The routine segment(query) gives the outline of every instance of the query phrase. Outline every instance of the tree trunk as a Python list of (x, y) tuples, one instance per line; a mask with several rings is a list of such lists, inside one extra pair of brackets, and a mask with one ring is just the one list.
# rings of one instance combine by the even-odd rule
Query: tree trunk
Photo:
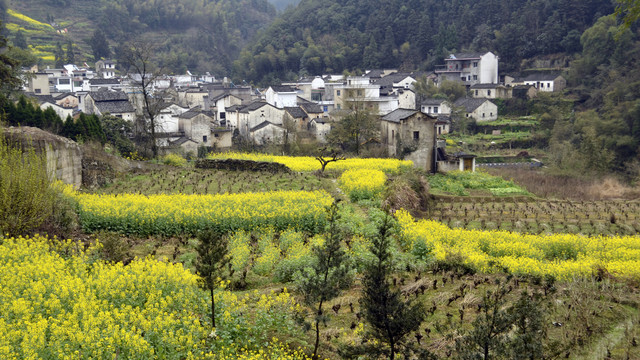
[(216, 327), (215, 320), (215, 304), (213, 287), (211, 287), (210, 290), (211, 298), (211, 302), (212, 306), (211, 313), (212, 327), (214, 328)]
[(321, 300), (319, 304), (318, 311), (315, 323), (315, 328), (316, 336), (313, 354), (312, 357), (315, 360), (319, 359), (318, 358), (318, 354), (317, 353), (319, 345), (320, 334), (319, 333), (319, 324), (320, 320), (319, 317), (320, 317), (322, 313), (322, 309), (323, 301)]

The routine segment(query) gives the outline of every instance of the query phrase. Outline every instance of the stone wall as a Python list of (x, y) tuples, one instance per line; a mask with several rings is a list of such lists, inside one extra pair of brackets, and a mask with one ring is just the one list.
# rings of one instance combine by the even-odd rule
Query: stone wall
[(49, 174), (67, 184), (73, 185), (75, 189), (82, 185), (82, 164), (83, 152), (79, 145), (75, 142), (69, 139), (55, 135), (37, 128), (31, 127), (10, 127), (4, 129), (4, 134), (11, 142), (20, 146), (24, 149), (32, 146), (38, 154), (46, 154), (47, 164)]

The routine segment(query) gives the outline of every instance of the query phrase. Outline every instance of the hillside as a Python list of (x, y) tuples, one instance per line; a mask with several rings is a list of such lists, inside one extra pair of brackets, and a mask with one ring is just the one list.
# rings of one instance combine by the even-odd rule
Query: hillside
[(221, 0), (203, 2), (191, 0), (187, 1), (166, 0), (158, 1), (134, 0), (104, 0), (98, 1), (76, 0), (59, 0), (55, 1), (33, 0), (22, 1), (10, 0), (6, 2), (9, 12), (4, 16), (9, 37), (12, 41), (21, 29), (34, 54), (44, 60), (45, 65), (51, 65), (57, 43), (64, 45), (69, 41), (73, 41), (77, 63), (93, 61), (89, 40), (96, 29), (102, 29), (113, 50), (125, 41), (142, 36), (154, 43), (157, 49), (157, 61), (171, 72), (182, 73), (187, 70), (202, 72), (208, 71), (221, 75), (226, 74), (240, 50), (255, 34), (259, 29), (270, 23), (275, 16), (275, 8), (265, 0), (243, 0), (239, 1)]
[(470, 0), (454, 1), (422, 0), (399, 1), (331, 0), (304, 0), (295, 8), (288, 10), (250, 45), (243, 52), (233, 68), (239, 78), (263, 83), (275, 78), (283, 79), (305, 74), (312, 75), (326, 73), (381, 68), (430, 69), (451, 51), (495, 51), (501, 58), (501, 70), (510, 71), (518, 68), (521, 60), (536, 56), (580, 51), (580, 36), (598, 17), (614, 12), (610, 1), (597, 0), (525, 1), (490, 1), (478, 2)]

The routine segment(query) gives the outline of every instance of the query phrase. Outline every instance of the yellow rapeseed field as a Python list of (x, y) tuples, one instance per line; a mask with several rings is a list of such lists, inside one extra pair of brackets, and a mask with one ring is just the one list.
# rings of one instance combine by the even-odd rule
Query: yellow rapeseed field
[[(301, 156), (297, 157), (250, 153), (227, 152), (229, 153), (215, 153), (208, 156), (211, 159), (235, 159), (268, 162), (275, 162), (283, 164), (294, 171), (303, 172), (310, 172), (320, 170), (321, 168), (320, 162), (313, 157)], [(379, 170), (384, 172), (393, 174), (398, 173), (401, 169), (410, 167), (414, 164), (411, 161), (385, 158), (369, 158), (365, 159), (355, 158), (347, 159), (329, 163), (325, 170), (328, 171), (336, 171), (340, 172), (352, 169), (362, 169)]]
[(29, 238), (5, 238), (0, 242), (0, 359), (111, 359), (116, 357), (126, 359), (276, 359), (307, 359), (301, 350), (291, 351), (280, 340), (267, 338), (267, 333), (275, 330), (288, 336), (296, 330), (294, 316), (301, 308), (287, 291), (268, 294), (249, 293), (241, 297), (222, 288), (215, 293), (219, 318), (216, 340), (211, 342), (211, 329), (208, 320), (208, 295), (196, 286), (196, 276), (178, 264), (167, 263), (150, 258), (135, 260), (127, 266), (96, 261), (92, 254), (99, 246), (87, 251), (77, 250), (73, 256), (60, 256), (82, 246), (69, 241), (63, 243), (40, 236)]
[(481, 272), (506, 271), (516, 274), (544, 276), (551, 275), (560, 280), (589, 276), (603, 270), (619, 278), (640, 279), (640, 236), (610, 237), (603, 236), (589, 237), (573, 234), (534, 235), (503, 231), (488, 231), (457, 229), (452, 229), (438, 222), (426, 220), (415, 221), (407, 211), (399, 211), (395, 213), (401, 227), (402, 244), (406, 251), (411, 251), (419, 242), (421, 247), (431, 247), (437, 260), (447, 260), (450, 255), (461, 256), (466, 264)]
[(65, 192), (78, 201), (80, 221), (85, 231), (109, 230), (125, 234), (149, 235), (158, 234), (166, 235), (193, 234), (200, 230), (214, 226), (220, 227), (225, 230), (252, 229), (262, 226), (272, 226), (278, 230), (292, 228), (316, 233), (323, 227), (326, 217), (325, 208), (333, 202), (332, 196), (323, 191), (279, 191), (255, 193), (205, 195), (166, 194), (155, 195), (121, 194), (113, 195), (77, 193), (67, 188)]

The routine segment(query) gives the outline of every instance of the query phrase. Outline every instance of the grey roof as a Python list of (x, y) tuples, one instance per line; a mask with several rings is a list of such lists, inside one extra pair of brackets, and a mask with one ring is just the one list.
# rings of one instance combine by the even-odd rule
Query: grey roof
[(276, 92), (296, 92), (296, 91), (293, 87), (285, 85), (273, 85), (269, 87), (271, 88)]
[(448, 100), (445, 99), (427, 98), (421, 102), (421, 105), (440, 105), (444, 102)]
[(459, 59), (457, 60), (464, 59), (480, 59), (482, 55), (486, 54), (484, 53), (456, 53), (454, 54), (450, 54), (449, 58), (445, 59), (448, 60), (452, 60)]
[(494, 89), (500, 86), (502, 86), (498, 84), (475, 84), (470, 87), (472, 89)]
[(253, 132), (261, 129), (271, 125), (278, 127), (282, 127), (278, 125), (270, 122), (268, 121), (263, 121), (263, 122), (257, 125), (250, 129), (250, 132)]
[(54, 98), (55, 100), (59, 100), (63, 99), (69, 96), (78, 98), (72, 93), (62, 93)]
[(307, 116), (307, 114), (299, 107), (284, 107), (285, 111), (289, 113), (293, 118), (303, 118)]
[(119, 91), (111, 91), (101, 90), (103, 91), (91, 92), (87, 93), (95, 102), (112, 101), (120, 101), (129, 100), (127, 94), (123, 92)]
[(380, 69), (375, 69), (370, 71), (367, 74), (365, 74), (371, 78), (381, 78), (385, 71), (386, 70)]
[(261, 101), (256, 101), (240, 109), (240, 112), (245, 113), (249, 113), (250, 111), (254, 111), (266, 105), (269, 105), (265, 102)]
[(182, 137), (177, 140), (172, 142), (171, 143), (175, 145), (183, 145), (185, 143), (190, 141), (195, 143), (195, 141), (186, 137)]
[(301, 105), (304, 104), (309, 103), (316, 104), (312, 102), (299, 96), (296, 97), (297, 104)]
[(315, 103), (309, 103), (311, 102), (307, 103), (304, 103), (300, 104), (300, 106), (307, 114), (312, 113), (323, 113), (323, 110), (321, 106)]
[(108, 101), (96, 102), (95, 105), (100, 111), (103, 114), (108, 113), (112, 114), (123, 113), (130, 113), (135, 112), (134, 108), (128, 100), (117, 100), (115, 101)]
[(227, 112), (235, 112), (243, 108), (245, 106), (243, 105), (231, 105), (233, 106), (226, 107), (225, 110)]
[(30, 97), (35, 99), (41, 104), (45, 102), (48, 102), (52, 104), (56, 104), (54, 97), (50, 95), (41, 95), (33, 93), (24, 93)]
[(116, 85), (120, 84), (120, 83), (118, 79), (102, 79), (94, 78), (89, 81), (90, 83), (90, 85), (108, 85), (113, 84), (111, 85)]
[(483, 104), (488, 101), (490, 102), (489, 100), (481, 98), (461, 98), (454, 102), (455, 106), (460, 106), (464, 107), (467, 113), (472, 112)]
[(380, 85), (381, 87), (388, 86), (393, 86), (393, 84), (401, 81), (408, 77), (411, 77), (411, 74), (407, 73), (394, 73), (389, 75), (385, 76), (380, 79), (375, 81), (375, 85)]
[(525, 81), (552, 81), (556, 79), (562, 75), (551, 73), (534, 73), (527, 76), (522, 80)]
[(451, 123), (451, 119), (450, 115), (438, 115), (437, 118), (437, 123), (444, 124), (449, 124)]
[(397, 109), (381, 118), (383, 119), (382, 120), (391, 122), (400, 123), (402, 119), (403, 120), (419, 112), (418, 110), (402, 109)]

